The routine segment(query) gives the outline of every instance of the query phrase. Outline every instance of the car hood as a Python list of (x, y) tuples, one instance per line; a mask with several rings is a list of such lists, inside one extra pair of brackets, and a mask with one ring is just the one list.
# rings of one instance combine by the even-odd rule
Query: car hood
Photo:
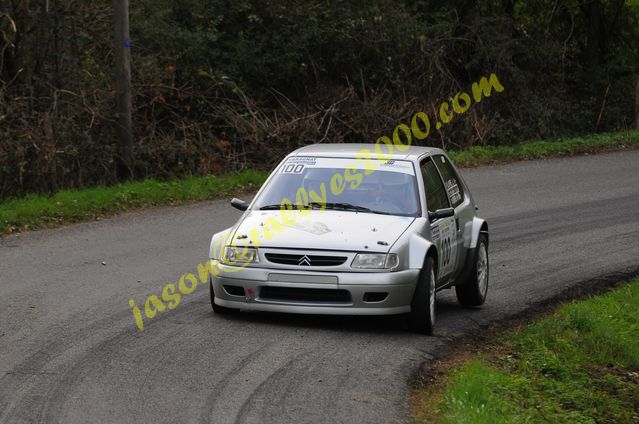
[(298, 211), (290, 213), (296, 218), (293, 223), (284, 224), (280, 211), (258, 211), (248, 211), (235, 233), (235, 243), (240, 246), (252, 241), (249, 245), (256, 245), (256, 238), (261, 247), (318, 249), (323, 250), (352, 250), (356, 251), (368, 249), (369, 251), (386, 252), (413, 221), (414, 217), (395, 216), (367, 213), (345, 211), (323, 210), (309, 210), (305, 217)]

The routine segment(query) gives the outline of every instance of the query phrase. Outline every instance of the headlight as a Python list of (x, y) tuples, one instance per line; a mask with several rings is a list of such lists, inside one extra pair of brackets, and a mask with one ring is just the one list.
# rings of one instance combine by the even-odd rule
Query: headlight
[(367, 253), (358, 253), (354, 259), (351, 265), (352, 268), (369, 269), (393, 269), (397, 267), (399, 263), (398, 255), (394, 253), (387, 254)]
[(257, 249), (249, 247), (231, 246), (225, 246), (222, 252), (220, 259), (221, 262), (227, 265), (245, 265), (251, 263), (259, 263), (259, 257), (257, 253)]

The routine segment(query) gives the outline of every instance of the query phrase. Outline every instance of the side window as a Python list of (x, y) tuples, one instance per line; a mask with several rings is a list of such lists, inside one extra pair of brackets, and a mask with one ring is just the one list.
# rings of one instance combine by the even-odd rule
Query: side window
[(463, 202), (464, 196), (463, 188), (454, 169), (448, 160), (444, 156), (440, 155), (434, 158), (435, 161), (443, 179), (447, 194), (452, 206), (456, 207)]
[(438, 209), (446, 208), (450, 207), (445, 189), (441, 179), (439, 173), (432, 160), (430, 158), (422, 162), (420, 166), (425, 188), (427, 207), (429, 211), (434, 211)]

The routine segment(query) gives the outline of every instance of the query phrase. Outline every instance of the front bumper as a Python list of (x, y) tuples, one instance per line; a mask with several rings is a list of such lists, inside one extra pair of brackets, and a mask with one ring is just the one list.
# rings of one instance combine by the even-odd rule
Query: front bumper
[(274, 312), (313, 314), (348, 315), (389, 315), (409, 312), (412, 299), (419, 273), (418, 268), (394, 272), (329, 272), (251, 267), (234, 267), (223, 265), (213, 259), (210, 265), (218, 270), (212, 278), (216, 305), (247, 310)]

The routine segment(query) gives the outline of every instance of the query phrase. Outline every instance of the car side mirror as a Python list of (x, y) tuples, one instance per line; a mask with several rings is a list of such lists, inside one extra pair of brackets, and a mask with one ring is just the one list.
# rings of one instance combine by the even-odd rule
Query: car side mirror
[(442, 208), (444, 209), (439, 209), (434, 212), (429, 211), (428, 213), (429, 219), (431, 222), (437, 219), (439, 219), (454, 216), (455, 212), (453, 208)]
[(242, 211), (246, 211), (248, 207), (248, 203), (245, 201), (237, 198), (233, 198), (231, 201), (231, 205), (235, 208)]

